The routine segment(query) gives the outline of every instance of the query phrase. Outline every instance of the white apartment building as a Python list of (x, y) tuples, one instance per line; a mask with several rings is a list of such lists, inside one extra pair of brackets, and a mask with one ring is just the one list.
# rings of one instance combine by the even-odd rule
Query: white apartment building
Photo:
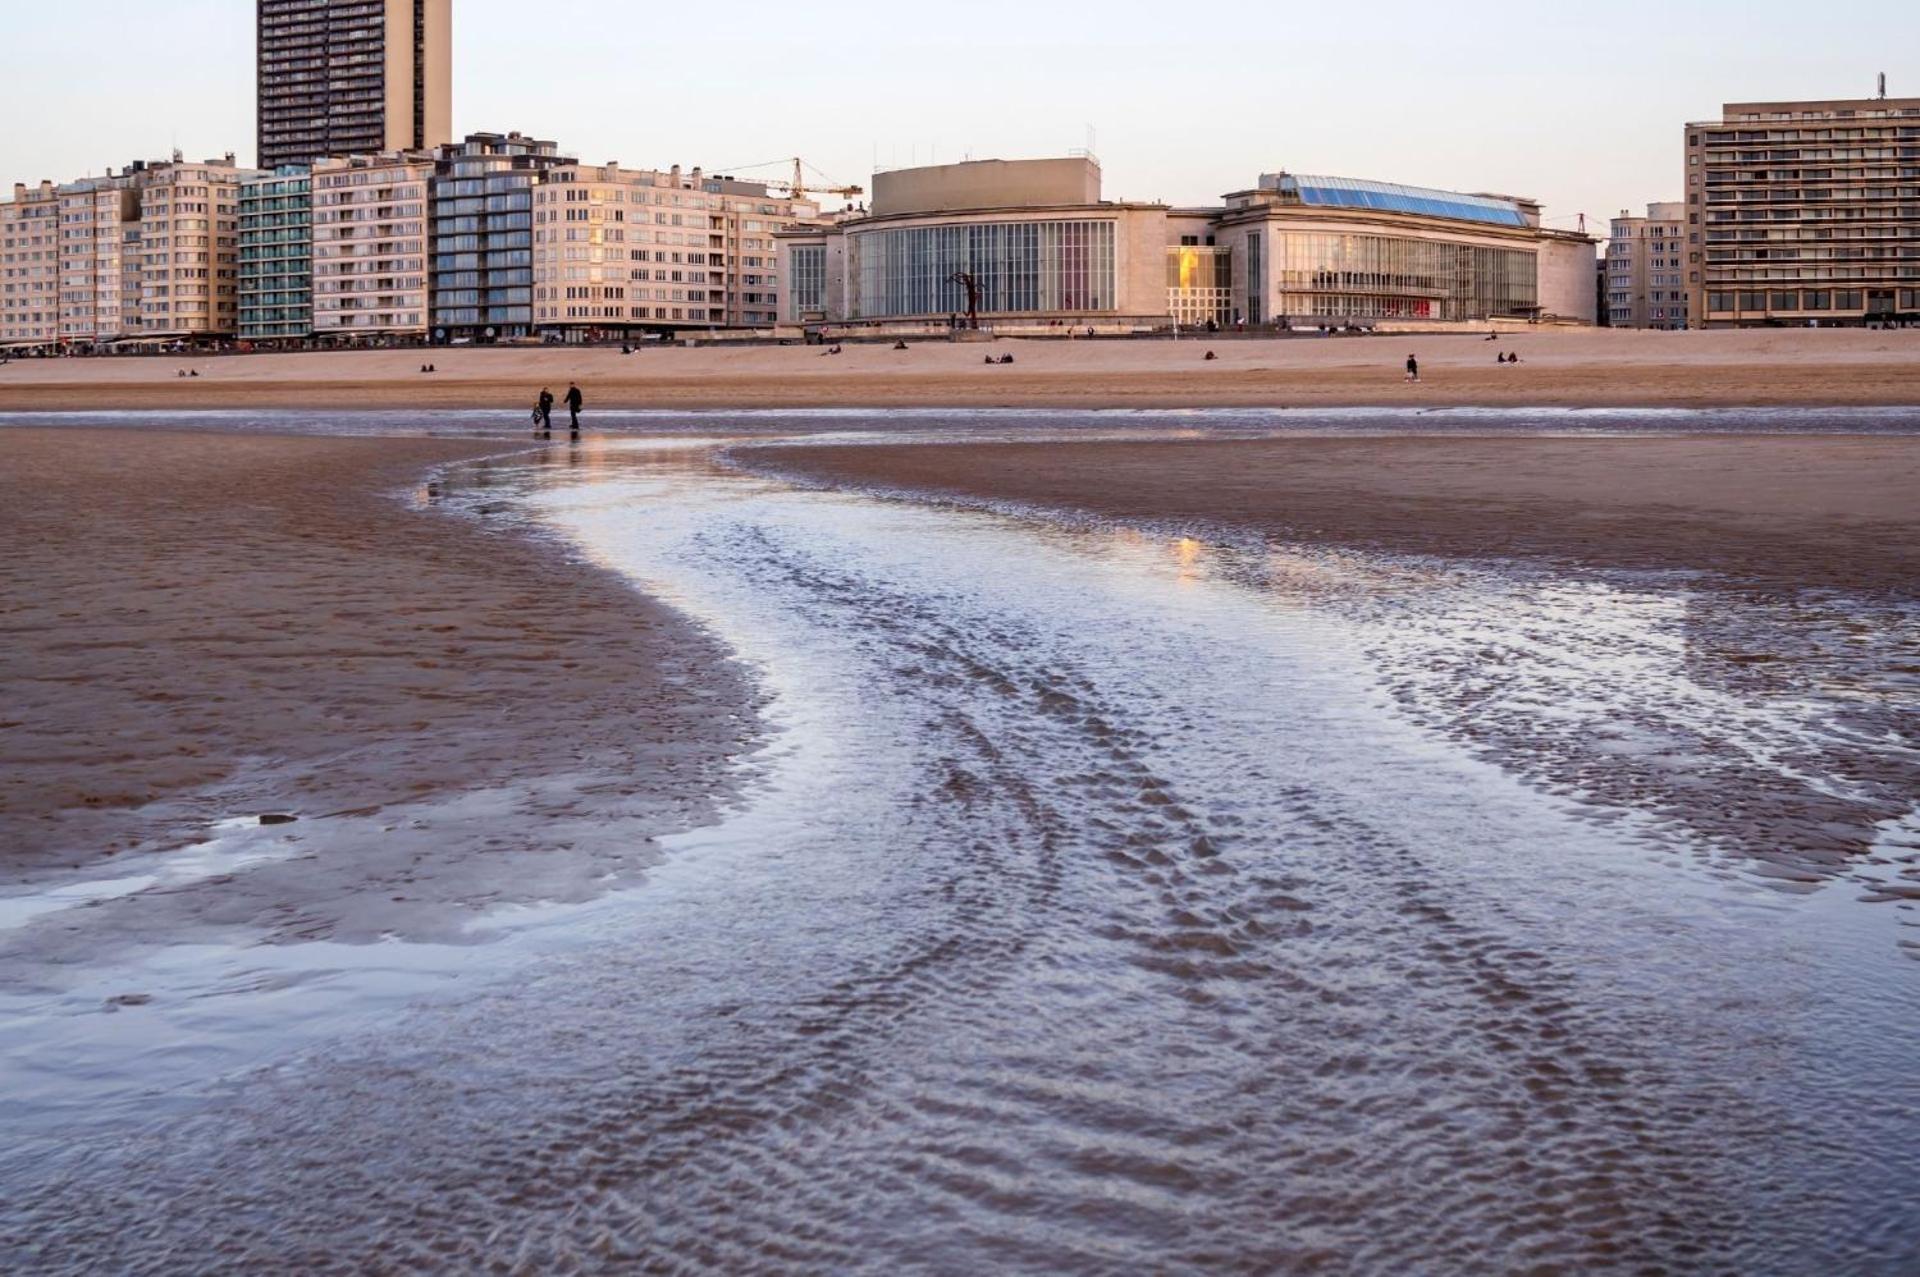
[(0, 205), (0, 345), (19, 346), (50, 344), (59, 339), (59, 199), (51, 182), (43, 182), (35, 189), (16, 183), (11, 201)]
[(82, 179), (59, 188), (60, 226), (60, 291), (59, 336), (63, 343), (91, 344), (113, 341), (136, 331), (139, 323), (138, 260), (128, 289), (127, 249), (139, 243), (140, 204), (130, 176), (124, 175)]
[(238, 315), (238, 200), (240, 184), (252, 171), (237, 169), (230, 154), (222, 160), (192, 163), (179, 160), (155, 166), (137, 165), (130, 171), (138, 196), (138, 243), (134, 256), (139, 266), (138, 330), (141, 337), (191, 337), (231, 335), (236, 331)]
[(772, 325), (779, 314), (775, 231), (819, 218), (817, 203), (771, 194), (765, 184), (705, 176), (701, 170), (626, 170), (617, 165), (566, 164), (542, 172), (534, 186), (534, 324), (538, 330), (579, 336), (591, 331), (619, 332)]
[(1686, 238), (1686, 204), (1675, 201), (1648, 204), (1645, 217), (1633, 216), (1625, 209), (1611, 223), (1607, 259), (1607, 304), (1609, 325), (1617, 328), (1683, 329), (1688, 326), (1688, 288), (1685, 276)]
[(313, 332), (321, 338), (426, 335), (430, 323), (428, 190), (435, 168), (432, 154), (401, 152), (323, 160), (314, 165), (311, 182), (313, 247)]

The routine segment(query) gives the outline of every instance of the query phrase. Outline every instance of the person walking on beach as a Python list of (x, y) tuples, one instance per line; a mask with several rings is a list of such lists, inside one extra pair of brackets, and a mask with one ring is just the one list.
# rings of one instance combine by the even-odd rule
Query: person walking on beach
[(580, 433), (580, 412), (583, 405), (583, 396), (577, 384), (571, 383), (564, 399), (570, 414), (570, 433), (572, 438), (578, 440)]
[(1419, 368), (1417, 358), (1411, 353), (1406, 360), (1406, 382), (1414, 383), (1419, 381)]
[(554, 398), (549, 389), (543, 388), (539, 395), (535, 412), (536, 429), (540, 438), (551, 438), (551, 414)]

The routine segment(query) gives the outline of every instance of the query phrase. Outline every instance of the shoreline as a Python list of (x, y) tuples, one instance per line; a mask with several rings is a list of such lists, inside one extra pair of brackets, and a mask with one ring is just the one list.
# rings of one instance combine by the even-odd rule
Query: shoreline
[(1915, 595), (1920, 573), (1920, 436), (1849, 433), (1672, 433), (1601, 436), (1422, 434), (1113, 440), (790, 443), (738, 442), (727, 450), (734, 465), (789, 481), (981, 508), (1015, 507), (1045, 514), (1266, 539), (1279, 544), (1470, 559), (1505, 558), (1613, 569), (1691, 572), (1760, 589), (1842, 588), (1889, 596)]

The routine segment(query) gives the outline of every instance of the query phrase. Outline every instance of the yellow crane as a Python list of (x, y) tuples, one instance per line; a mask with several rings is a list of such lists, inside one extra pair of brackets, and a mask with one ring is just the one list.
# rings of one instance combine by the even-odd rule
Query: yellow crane
[[(856, 185), (844, 185), (835, 183), (826, 175), (806, 164), (801, 157), (793, 157), (790, 161), (792, 168), (792, 179), (770, 179), (767, 184), (771, 188), (786, 189), (792, 198), (803, 198), (813, 195), (829, 195), (844, 199), (851, 199), (865, 195), (864, 187)], [(723, 170), (727, 173), (768, 168), (776, 164), (787, 164), (785, 159)], [(806, 175), (810, 169), (819, 181), (809, 182)]]

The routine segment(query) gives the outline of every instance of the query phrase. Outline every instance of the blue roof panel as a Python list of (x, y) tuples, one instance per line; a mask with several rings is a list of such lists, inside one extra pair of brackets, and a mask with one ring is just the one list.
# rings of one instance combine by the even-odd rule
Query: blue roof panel
[(1359, 179), (1283, 174), (1278, 181), (1280, 191), (1295, 194), (1304, 205), (1372, 209), (1522, 228), (1529, 224), (1526, 215), (1515, 201), (1494, 197), (1473, 195)]

